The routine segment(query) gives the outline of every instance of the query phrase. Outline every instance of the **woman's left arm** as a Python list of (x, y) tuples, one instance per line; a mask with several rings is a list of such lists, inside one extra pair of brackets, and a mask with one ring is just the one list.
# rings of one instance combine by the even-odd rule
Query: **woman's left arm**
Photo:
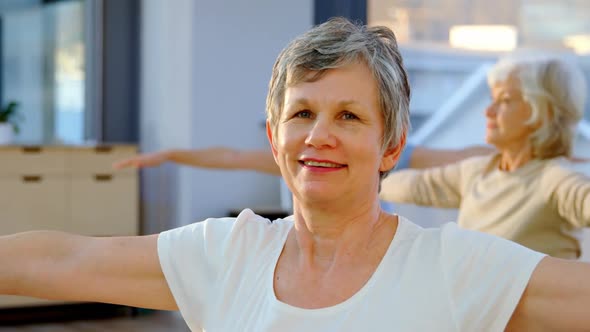
[(590, 264), (586, 263), (549, 257), (544, 257), (533, 273), (522, 297), (509, 322), (506, 331), (585, 331), (590, 330)]
[(584, 172), (580, 169), (574, 169), (559, 167), (550, 171), (545, 178), (555, 184), (544, 188), (554, 188), (551, 194), (551, 200), (557, 209), (558, 213), (566, 219), (572, 224), (577, 227), (590, 227), (590, 172)]

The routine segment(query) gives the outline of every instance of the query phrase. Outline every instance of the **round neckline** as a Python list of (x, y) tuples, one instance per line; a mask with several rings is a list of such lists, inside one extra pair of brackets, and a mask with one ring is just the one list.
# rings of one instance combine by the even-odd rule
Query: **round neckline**
[(284, 311), (288, 311), (292, 313), (322, 315), (337, 312), (353, 305), (360, 301), (365, 293), (369, 292), (380, 277), (386, 263), (386, 259), (392, 255), (399, 246), (404, 234), (406, 230), (407, 223), (406, 219), (396, 214), (398, 221), (397, 227), (393, 237), (383, 257), (374, 272), (368, 280), (359, 290), (346, 300), (331, 306), (312, 309), (298, 307), (284, 302), (278, 299), (274, 291), (274, 274), (280, 255), (284, 248), (289, 233), (293, 225), (293, 221), (281, 240), (282, 244), (274, 255), (273, 262), (270, 266), (269, 276), (267, 277), (265, 289), (272, 305), (277, 308)]
[(493, 166), (492, 170), (499, 174), (503, 176), (517, 176), (524, 172), (528, 172), (530, 168), (532, 168), (540, 164), (542, 160), (534, 158), (530, 160), (520, 167), (512, 171), (508, 171), (500, 169), (501, 154), (497, 154), (493, 159)]

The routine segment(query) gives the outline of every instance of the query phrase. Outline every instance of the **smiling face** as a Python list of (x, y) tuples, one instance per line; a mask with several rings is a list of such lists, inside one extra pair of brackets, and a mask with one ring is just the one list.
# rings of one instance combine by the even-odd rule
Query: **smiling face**
[(319, 80), (299, 83), (286, 89), (283, 108), (274, 136), (269, 125), (267, 131), (274, 155), (284, 178), (294, 195), (294, 199), (304, 203), (320, 203), (338, 200), (352, 202), (359, 200), (376, 200), (379, 182), (379, 171), (386, 171), (394, 167), (397, 157), (397, 150), (391, 149), (385, 152), (381, 151), (383, 124), (379, 103), (377, 85), (370, 70), (364, 63), (354, 63), (335, 69), (328, 69)]
[(525, 146), (528, 142), (531, 135), (538, 127), (529, 123), (532, 113), (531, 108), (524, 98), (522, 92), (518, 79), (509, 76), (506, 80), (497, 82), (491, 86), (492, 103), (486, 110), (486, 141), (501, 150), (512, 147)]

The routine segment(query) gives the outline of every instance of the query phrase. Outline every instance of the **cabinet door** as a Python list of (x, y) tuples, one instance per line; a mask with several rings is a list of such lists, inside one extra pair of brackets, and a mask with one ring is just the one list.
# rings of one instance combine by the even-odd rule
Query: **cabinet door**
[(0, 235), (3, 235), (32, 230), (56, 230), (67, 231), (66, 227), (68, 215), (66, 211), (67, 198), (66, 183), (63, 175), (22, 175), (15, 176), (0, 177)]
[(71, 215), (69, 229), (79, 234), (98, 236), (114, 236), (137, 235), (139, 230), (138, 219), (138, 183), (136, 175), (121, 174), (97, 174), (93, 175), (73, 175), (70, 182), (71, 189), (70, 209)]

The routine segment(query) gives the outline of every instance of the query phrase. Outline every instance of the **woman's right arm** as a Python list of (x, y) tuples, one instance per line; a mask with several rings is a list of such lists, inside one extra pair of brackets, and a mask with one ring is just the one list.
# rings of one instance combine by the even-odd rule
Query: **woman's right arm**
[(0, 294), (28, 296), (54, 300), (99, 302), (165, 310), (176, 310), (177, 307), (161, 269), (157, 252), (157, 235), (126, 237), (87, 237), (52, 231), (34, 231), (0, 237)]
[(458, 208), (461, 201), (462, 163), (455, 163), (442, 167), (430, 168), (422, 170), (410, 169), (392, 172), (382, 181), (381, 185), (380, 198), (385, 201), (446, 208)]
[(116, 169), (131, 167), (141, 168), (158, 166), (165, 162), (169, 162), (196, 167), (235, 170), (250, 170), (275, 175), (280, 175), (280, 171), (274, 159), (270, 149), (264, 150), (240, 150), (222, 147), (214, 147), (204, 149), (184, 150), (179, 149), (169, 150), (148, 154), (143, 154), (118, 162), (113, 165)]

